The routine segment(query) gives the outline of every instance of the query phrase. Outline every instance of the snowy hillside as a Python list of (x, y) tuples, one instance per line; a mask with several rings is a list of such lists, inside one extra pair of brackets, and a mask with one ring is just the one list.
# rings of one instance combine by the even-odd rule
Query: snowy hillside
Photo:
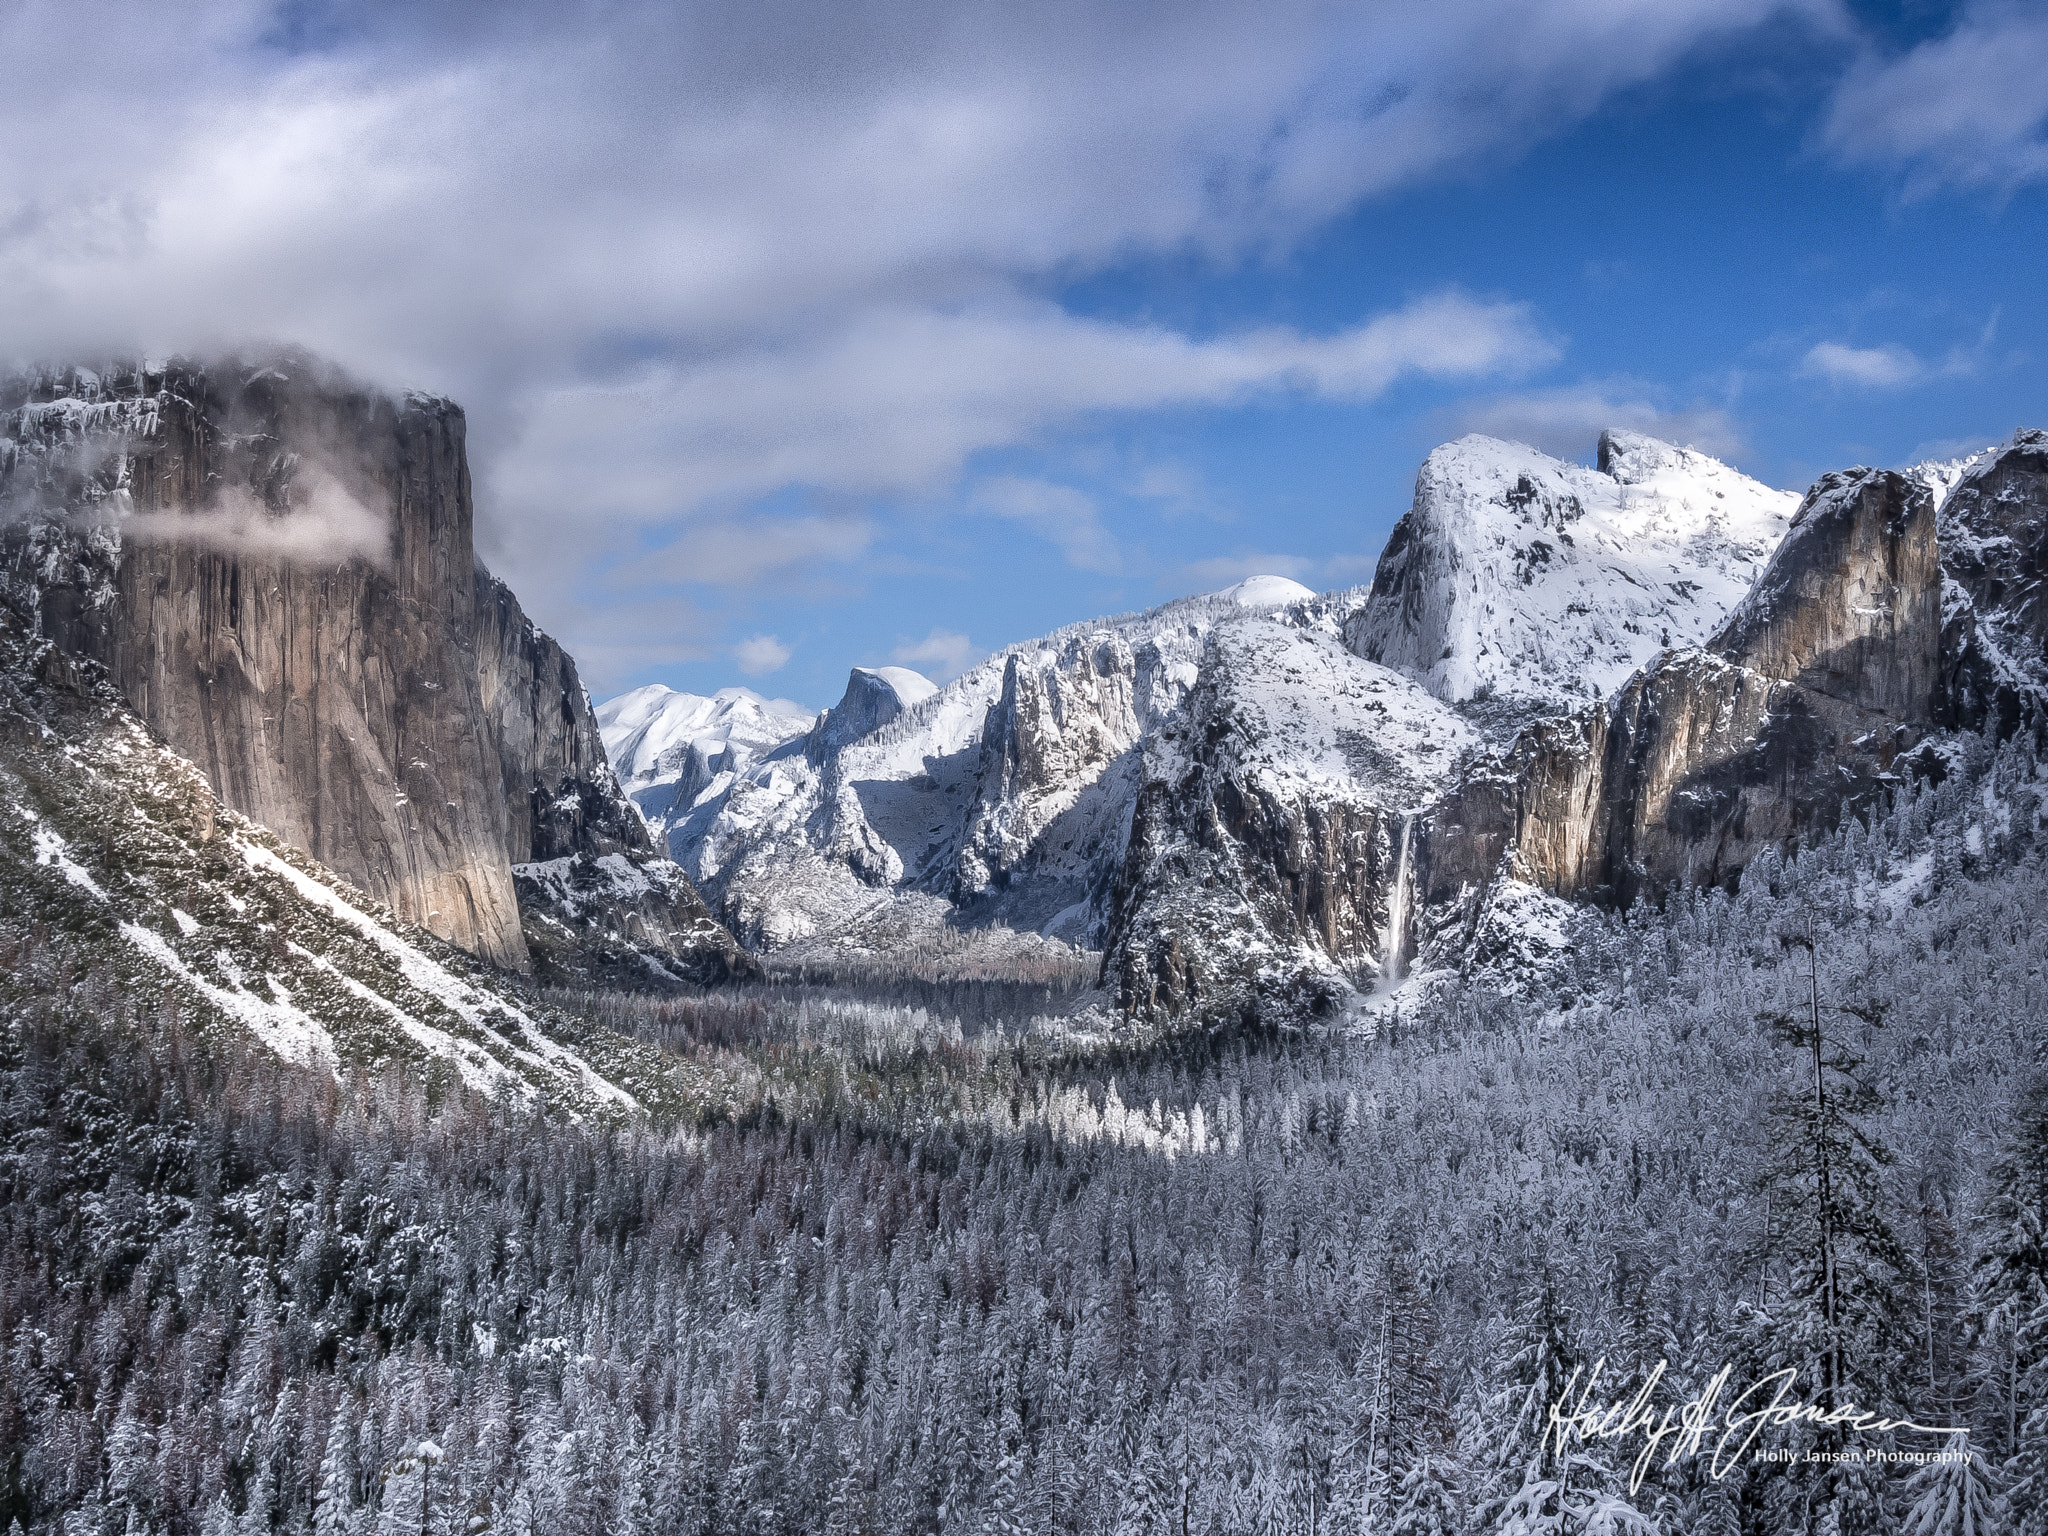
[(688, 1098), (687, 1072), (655, 1050), (572, 1019), (521, 991), (505, 975), (394, 915), (264, 829), (224, 808), (195, 768), (156, 743), (95, 675), (25, 635), (15, 615), (0, 609), (0, 941), (11, 957), (0, 982), (0, 1014), (80, 985), (98, 986), (131, 1007), (171, 1012), (198, 1031), (245, 1035), (290, 1061), (325, 1072), (399, 1062), (451, 1077), (491, 1097), (547, 1102), (581, 1114), (680, 1109)]
[(1560, 713), (1610, 693), (1661, 650), (1699, 644), (1713, 634), (1748, 589), (1785, 533), (1799, 496), (1775, 491), (1698, 452), (1619, 430), (1602, 435), (1598, 469), (1558, 461), (1522, 445), (1471, 435), (1432, 451), (1418, 477), (1413, 508), (1398, 524), (1381, 558), (1369, 600), (1347, 625), (1346, 640), (1358, 654), (1412, 676), (1448, 703), (1490, 702), (1507, 720)]

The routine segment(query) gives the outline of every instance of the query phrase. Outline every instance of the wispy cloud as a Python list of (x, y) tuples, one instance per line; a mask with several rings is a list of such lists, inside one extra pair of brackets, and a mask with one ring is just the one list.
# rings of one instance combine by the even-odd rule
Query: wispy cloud
[(1724, 408), (1702, 403), (1674, 410), (1659, 402), (1650, 386), (1634, 380), (1618, 379), (1524, 392), (1499, 394), (1467, 401), (1434, 419), (1438, 427), (1450, 435), (1471, 432), (1524, 443), (1561, 458), (1576, 459), (1590, 455), (1603, 429), (1624, 428), (1726, 458), (1741, 452), (1743, 444), (1739, 426)]
[[(1454, 380), (1518, 373), (1550, 361), (1557, 349), (1526, 306), (1448, 292), (1421, 299), (1353, 328), (1319, 337), (1276, 327), (1199, 341), (1174, 331), (1078, 318), (1050, 304), (993, 303), (947, 312), (892, 308), (864, 312), (838, 329), (698, 361), (648, 364), (613, 386), (569, 386), (544, 396), (499, 478), (505, 495), (539, 514), (576, 495), (617, 521), (662, 518), (795, 485), (854, 493), (923, 491), (949, 478), (977, 451), (1018, 442), (1087, 414), (1226, 404), (1290, 389), (1330, 399), (1369, 400), (1409, 374)], [(599, 460), (608, 466), (601, 481), (588, 481), (584, 467)]]
[(765, 676), (781, 669), (794, 653), (794, 648), (771, 634), (758, 634), (745, 639), (732, 646), (732, 654), (737, 665), (744, 674), (751, 677)]
[(1951, 31), (1894, 57), (1872, 50), (1855, 64), (1837, 87), (1820, 134), (1822, 144), (1843, 162), (1883, 166), (1901, 172), (1906, 197), (1922, 197), (1944, 186), (1987, 189), (2000, 194), (2048, 177), (2048, 15), (2038, 5), (1980, 3), (1967, 5)]
[(1021, 524), (1060, 549), (1069, 566), (1088, 571), (1113, 574), (1122, 568), (1122, 555), (1115, 540), (1103, 525), (1093, 498), (1074, 487), (1016, 475), (987, 478), (977, 486), (969, 502), (980, 511)]
[(1900, 387), (1918, 381), (1927, 370), (1916, 354), (1897, 344), (1860, 348), (1834, 342), (1821, 342), (1812, 347), (1804, 356), (1797, 371), (1800, 377), (1823, 380), (1831, 384), (1883, 389)]
[(606, 584), (617, 590), (693, 583), (729, 587), (748, 587), (796, 570), (843, 564), (865, 554), (875, 537), (875, 527), (868, 518), (800, 515), (737, 514), (696, 520), (685, 525), (664, 544), (636, 552), (607, 573)]
[(966, 634), (935, 628), (921, 640), (906, 642), (895, 647), (890, 656), (891, 663), (913, 668), (933, 681), (942, 685), (965, 673), (989, 654), (985, 648), (974, 645)]

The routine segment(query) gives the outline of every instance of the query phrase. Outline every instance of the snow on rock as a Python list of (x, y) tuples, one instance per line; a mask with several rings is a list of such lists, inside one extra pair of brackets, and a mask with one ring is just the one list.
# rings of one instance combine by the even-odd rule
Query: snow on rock
[(2024, 708), (2038, 708), (2048, 697), (2048, 559), (2048, 431), (2027, 428), (2001, 446), (1963, 462), (1938, 507), (1936, 523), (1944, 582), (1942, 599), (1945, 642), (1951, 652), (1948, 715), (1959, 723), (1979, 723), (1990, 715), (2011, 723)]
[(717, 795), (766, 755), (811, 731), (818, 717), (789, 700), (766, 698), (743, 687), (725, 688), (708, 697), (682, 692), (654, 683), (597, 705), (595, 714), (604, 747), (623, 789), (647, 822), (659, 845), (690, 821), (692, 811), (708, 797)]
[(1120, 878), (1106, 974), (1125, 1015), (1158, 1023), (1191, 1014), (1210, 1017), (1331, 1011), (1355, 1005), (1361, 983), (1386, 981), (1412, 949), (1403, 858), (1416, 819), (1485, 745), (1477, 730), (1444, 702), (1402, 675), (1350, 653), (1332, 633), (1247, 617), (1211, 632), (1187, 710), (1146, 745), (1137, 818)]
[(1928, 488), (1938, 510), (1962, 479), (1974, 469), (1987, 462), (1998, 450), (1994, 444), (1973, 454), (1954, 459), (1921, 461), (1901, 471), (1907, 478), (1918, 482)]
[(1243, 606), (1257, 608), (1283, 606), (1314, 598), (1316, 594), (1309, 588), (1293, 579), (1261, 573), (1245, 579), (1212, 595), (1218, 598), (1230, 600)]
[(760, 967), (715, 920), (678, 864), (640, 851), (581, 854), (513, 866), (537, 979), (549, 984), (634, 990), (680, 983), (704, 985), (757, 975)]
[[(197, 768), (156, 743), (102, 680), (69, 666), (7, 603), (0, 603), (0, 936), (15, 943), (19, 961), (0, 973), (0, 1021), (72, 990), (76, 977), (103, 971), (139, 1011), (163, 1005), (204, 1036), (219, 1029), (249, 1036), (288, 1061), (329, 1072), (403, 1062), (434, 1071), (445, 1065), (473, 1089), (495, 1096), (545, 1100), (572, 1113), (633, 1113), (653, 1091), (667, 1104), (683, 1095), (682, 1081), (659, 1051), (605, 1032), (537, 1001), (498, 971), (416, 926), (221, 804)], [(17, 942), (31, 927), (39, 936), (32, 953)]]
[(852, 669), (842, 700), (819, 719), (806, 744), (806, 751), (816, 759), (870, 734), (897, 718), (907, 709), (938, 693), (937, 686), (912, 669), (892, 667)]
[[(856, 670), (844, 699), (799, 748), (793, 740), (705, 790), (688, 819), (670, 822), (670, 849), (746, 943), (802, 958), (1000, 954), (1032, 964), (1070, 962), (1101, 943), (1138, 791), (1140, 745), (1183, 705), (1199, 671), (1205, 638), (1219, 622), (1251, 617), (1233, 596), (1186, 598), (1150, 612), (1079, 624), (998, 653), (947, 685), (919, 698), (904, 676)], [(1334, 618), (1277, 613), (1255, 623), (1319, 623), (1334, 638)], [(886, 703), (885, 690), (901, 708), (869, 729), (859, 712)]]
[(1346, 641), (1359, 655), (1402, 671), (1447, 702), (1488, 704), (1506, 722), (1564, 712), (1612, 692), (1661, 650), (1698, 645), (1715, 632), (1749, 588), (1786, 532), (1800, 497), (1771, 489), (1704, 455), (1630, 432), (1610, 431), (1601, 437), (1598, 469), (1561, 462), (1523, 445), (1472, 435), (1432, 451), (1418, 477), (1413, 507), (1397, 525), (1381, 558), (1367, 603), (1346, 623)]

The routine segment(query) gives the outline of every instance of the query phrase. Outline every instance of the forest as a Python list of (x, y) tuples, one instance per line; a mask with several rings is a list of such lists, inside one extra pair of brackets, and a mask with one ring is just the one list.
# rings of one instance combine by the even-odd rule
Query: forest
[[(1062, 1028), (1084, 978), (789, 977), (682, 998), (555, 996), (745, 1090), (670, 1122), (569, 1120), (398, 1069), (328, 1079), (124, 997), (95, 968), (58, 969), (0, 1033), (0, 1529), (12, 1534), (697, 1533), (1707, 1533), (2048, 1531), (2048, 923), (2048, 775), (2026, 738), (1968, 743), (1945, 772), (1794, 856), (1753, 862), (1738, 886), (1582, 919), (1567, 957), (1508, 996), (1448, 977), (1370, 1032), (1251, 1030), (1119, 1044)], [(1770, 1424), (1744, 1456), (1553, 1413), (1555, 1404), (1682, 1406), (1727, 1372), (1720, 1402), (1791, 1370), (1790, 1399), (1869, 1417)], [(23, 974), (46, 962), (28, 931), (0, 959)]]

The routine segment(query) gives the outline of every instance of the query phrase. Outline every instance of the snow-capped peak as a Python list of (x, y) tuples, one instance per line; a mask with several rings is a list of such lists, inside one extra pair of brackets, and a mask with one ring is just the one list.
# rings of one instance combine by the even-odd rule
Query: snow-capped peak
[(1948, 460), (1927, 460), (1911, 465), (1900, 472), (1907, 478), (1917, 481), (1927, 487), (1933, 497), (1938, 511), (1954, 488), (1976, 467), (1987, 462), (1998, 451), (1996, 446), (1988, 446), (1973, 454)]
[(679, 748), (738, 746), (752, 758), (812, 728), (817, 716), (788, 699), (768, 699), (744, 687), (725, 687), (707, 698), (652, 683), (599, 704), (594, 711), (606, 752), (623, 784), (643, 783), (676, 766)]
[(935, 684), (909, 668), (889, 666), (876, 668), (854, 667), (850, 673), (847, 687), (841, 701), (820, 717), (811, 737), (810, 750), (815, 754), (833, 751), (866, 736), (900, 716), (907, 709), (940, 692)]
[(808, 734), (819, 717), (790, 700), (766, 698), (744, 687), (726, 687), (707, 697), (678, 691), (655, 683), (601, 703), (594, 710), (603, 744), (622, 786), (652, 830), (659, 833), (767, 755)]
[(1316, 595), (1312, 589), (1289, 578), (1268, 574), (1259, 574), (1247, 578), (1212, 594), (1215, 598), (1232, 600), (1243, 606), (1258, 608), (1280, 606), (1311, 598)]
[(875, 676), (888, 684), (905, 708), (937, 693), (939, 687), (914, 669), (898, 666), (884, 666), (873, 668), (857, 668), (853, 670)]
[(1397, 526), (1381, 558), (1369, 600), (1346, 624), (1346, 641), (1358, 654), (1406, 673), (1448, 703), (1495, 699), (1509, 716), (1563, 712), (1612, 691), (1662, 649), (1699, 644), (1715, 632), (1749, 588), (1787, 530), (1799, 496), (1767, 487), (1702, 453), (1630, 432), (1603, 433), (1598, 469), (1560, 461), (1524, 445), (1473, 435), (1435, 449), (1418, 475), (1414, 505)]

